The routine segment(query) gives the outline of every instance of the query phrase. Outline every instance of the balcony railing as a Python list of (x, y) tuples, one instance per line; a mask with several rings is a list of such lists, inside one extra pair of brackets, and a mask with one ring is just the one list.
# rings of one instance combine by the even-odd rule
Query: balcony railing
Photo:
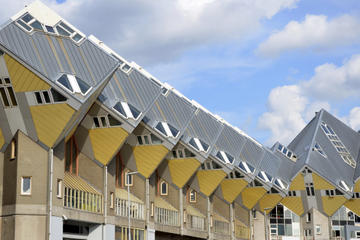
[(178, 211), (176, 211), (168, 209), (156, 207), (155, 210), (155, 220), (156, 222), (161, 224), (175, 226), (179, 226), (179, 215)]
[(198, 230), (202, 231), (205, 230), (205, 218), (197, 216), (192, 215), (188, 215), (188, 219), (190, 224), (189, 224), (191, 229)]
[[(131, 201), (130, 204), (130, 216), (131, 218), (143, 220), (144, 218), (144, 204), (136, 202)], [(115, 207), (116, 215), (124, 217), (128, 217), (129, 211), (129, 207), (128, 200), (124, 199), (116, 198), (116, 200)]]
[(80, 210), (92, 212), (97, 213), (102, 213), (103, 205), (103, 200), (102, 195), (88, 192), (75, 189), (69, 187), (65, 187), (64, 196), (64, 207), (72, 208)]
[(225, 234), (229, 234), (229, 223), (217, 220), (214, 220), (214, 232), (216, 233)]
[(250, 232), (248, 227), (237, 224), (235, 226), (235, 234), (236, 238), (247, 239), (249, 239), (250, 233)]

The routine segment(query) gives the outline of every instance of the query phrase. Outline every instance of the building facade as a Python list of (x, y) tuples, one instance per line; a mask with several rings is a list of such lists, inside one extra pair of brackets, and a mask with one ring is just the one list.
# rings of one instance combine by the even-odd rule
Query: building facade
[(53, 240), (68, 239), (140, 240), (149, 239), (260, 239), (360, 239), (360, 169), (359, 165), (360, 135), (324, 110), (320, 110), (287, 147), (277, 141), (271, 149), (264, 146), (245, 133), (186, 97), (170, 86), (161, 82), (135, 63), (127, 61), (94, 36), (89, 37), (37, 0), (9, 19), (0, 29), (0, 171), (3, 176), (0, 180), (1, 239), (49, 239)]

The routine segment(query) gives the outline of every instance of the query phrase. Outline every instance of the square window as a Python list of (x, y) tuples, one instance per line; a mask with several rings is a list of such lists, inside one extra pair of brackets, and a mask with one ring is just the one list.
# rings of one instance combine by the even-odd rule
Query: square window
[(21, 180), (21, 195), (31, 195), (31, 177), (22, 177)]
[(125, 186), (133, 186), (133, 175), (128, 174), (128, 172), (126, 172), (125, 175)]

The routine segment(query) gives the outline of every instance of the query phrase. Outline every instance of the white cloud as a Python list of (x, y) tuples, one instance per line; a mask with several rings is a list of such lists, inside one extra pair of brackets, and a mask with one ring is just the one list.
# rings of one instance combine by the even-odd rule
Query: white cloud
[[(121, 55), (142, 65), (149, 65), (161, 62), (167, 62), (176, 58), (189, 49), (210, 44), (222, 43), (231, 40), (244, 39), (258, 29), (262, 20), (270, 18), (283, 9), (294, 7), (298, 0), (198, 0), (194, 1), (188, 0), (176, 0), (172, 1), (164, 0), (151, 1), (143, 0), (104, 1), (96, 0), (68, 0), (64, 3), (58, 4), (53, 0), (43, 1), (84, 33), (93, 34), (110, 46)], [(22, 8), (29, 0), (15, 1), (0, 0), (0, 6), (8, 6), (0, 9), (0, 15), (8, 17)]]
[(275, 56), (289, 50), (302, 49), (306, 49), (308, 48), (321, 50), (322, 49), (332, 48), (340, 45), (344, 45), (358, 43), (360, 39), (360, 19), (349, 15), (345, 15), (329, 20), (325, 15), (306, 15), (305, 20), (301, 22), (295, 21), (289, 22), (283, 29), (272, 34), (263, 42), (258, 47), (257, 52), (265, 56)]
[[(271, 90), (268, 99), (268, 111), (262, 114), (258, 122), (259, 127), (263, 129), (270, 130), (271, 134), (268, 144), (272, 144), (276, 141), (280, 141), (286, 144), (290, 142), (310, 120), (314, 117), (314, 113), (322, 108), (331, 111), (331, 103), (344, 101), (350, 97), (360, 98), (360, 55), (354, 55), (341, 66), (337, 66), (333, 64), (326, 63), (315, 68), (315, 73), (313, 77), (306, 81), (302, 81), (297, 84), (278, 87)], [(341, 118), (354, 129), (360, 129), (360, 107), (355, 107), (350, 111), (349, 115)]]

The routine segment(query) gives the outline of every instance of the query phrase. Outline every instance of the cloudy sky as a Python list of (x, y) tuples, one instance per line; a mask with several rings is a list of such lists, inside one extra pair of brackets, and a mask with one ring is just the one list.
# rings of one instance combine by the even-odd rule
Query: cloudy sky
[[(271, 146), (276, 140), (286, 144), (304, 127), (319, 109), (323, 108), (334, 114), (356, 130), (360, 129), (360, 6), (359, 0), (164, 0), (110, 0), (106, 1), (94, 0), (42, 0), (49, 6), (87, 35), (93, 34), (125, 58), (138, 63), (163, 82), (167, 82), (179, 90), (189, 98), (193, 99), (266, 145)], [(31, 1), (16, 1), (0, 0), (0, 5), (7, 8), (0, 8), (0, 21), (4, 22)]]

